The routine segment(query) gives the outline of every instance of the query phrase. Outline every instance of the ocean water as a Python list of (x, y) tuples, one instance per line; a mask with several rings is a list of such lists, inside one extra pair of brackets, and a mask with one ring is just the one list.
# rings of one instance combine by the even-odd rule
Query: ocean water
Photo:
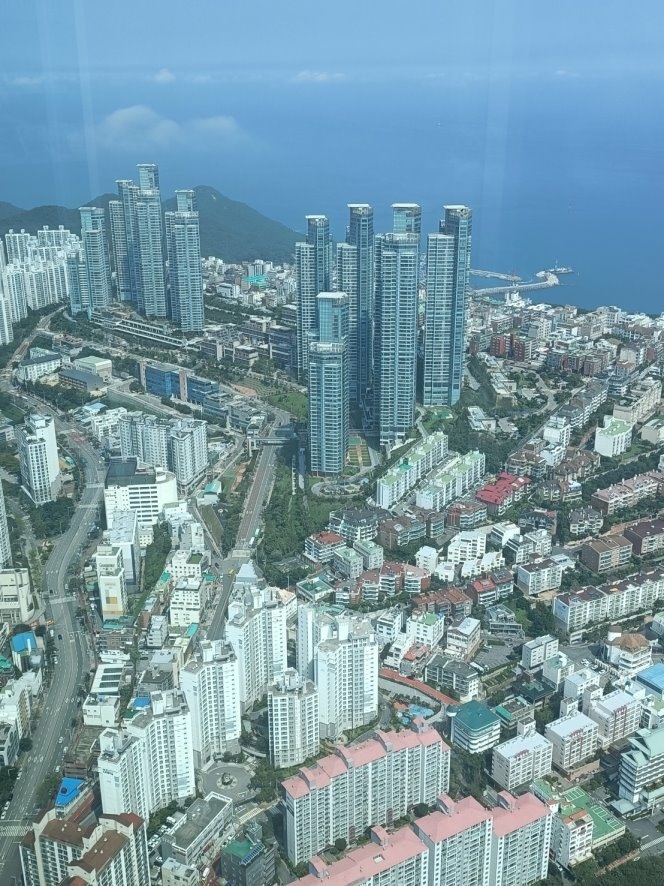
[[(604, 302), (655, 313), (664, 310), (659, 262), (664, 238), (664, 116), (661, 112), (662, 83), (635, 75), (573, 77), (562, 72), (556, 76), (483, 78), (362, 79), (331, 83), (246, 82), (190, 86), (176, 82), (167, 90), (147, 83), (138, 88), (97, 82), (86, 92), (70, 88), (0, 94), (0, 112), (6, 122), (0, 135), (0, 198), (25, 206), (54, 201), (73, 205), (114, 187), (114, 179), (133, 176), (136, 162), (159, 161), (163, 191), (206, 183), (301, 231), (307, 213), (327, 213), (337, 238), (344, 238), (348, 201), (374, 204), (377, 231), (389, 228), (391, 202), (419, 202), (423, 205), (425, 231), (435, 231), (444, 203), (467, 203), (474, 211), (473, 266), (528, 276), (555, 263), (573, 267), (576, 274), (563, 277), (563, 286), (545, 292), (541, 299), (590, 307)], [(117, 118), (117, 110), (138, 105), (142, 110), (133, 122)], [(220, 114), (235, 120), (229, 132), (208, 122)]]

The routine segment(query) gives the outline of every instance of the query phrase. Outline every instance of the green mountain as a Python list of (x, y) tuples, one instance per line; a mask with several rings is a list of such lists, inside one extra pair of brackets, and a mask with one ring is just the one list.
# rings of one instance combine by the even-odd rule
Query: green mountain
[[(237, 262), (262, 258), (279, 263), (292, 261), (295, 242), (302, 237), (282, 224), (270, 219), (243, 203), (231, 200), (212, 187), (200, 186), (195, 188), (200, 219), (201, 252), (203, 256), (216, 256), (228, 262)], [(0, 202), (0, 237), (11, 229), (16, 231), (24, 229), (32, 234), (45, 225), (54, 228), (61, 225), (80, 235), (80, 217), (77, 208), (47, 205), (25, 210), (8, 203)], [(117, 199), (117, 195), (104, 194), (84, 204), (107, 207), (110, 200)], [(176, 209), (175, 197), (164, 202), (164, 210)]]

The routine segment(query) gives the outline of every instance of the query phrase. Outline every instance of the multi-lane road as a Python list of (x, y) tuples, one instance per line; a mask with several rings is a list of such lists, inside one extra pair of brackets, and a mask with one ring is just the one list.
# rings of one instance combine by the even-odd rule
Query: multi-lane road
[[(43, 783), (62, 763), (64, 748), (68, 746), (72, 734), (71, 721), (77, 710), (77, 691), (91, 663), (87, 635), (78, 625), (75, 616), (77, 600), (64, 591), (69, 565), (77, 558), (84, 547), (91, 527), (95, 524), (102, 495), (105, 470), (93, 448), (77, 435), (72, 437), (72, 445), (85, 467), (86, 485), (68, 530), (56, 541), (43, 573), (43, 600), (54, 622), (58, 663), (55, 667), (50, 687), (45, 691), (40, 717), (33, 738), (32, 748), (21, 770), (6, 817), (0, 823), (0, 884), (11, 884), (13, 876), (21, 883), (18, 844), (32, 817)], [(74, 434), (73, 426), (56, 420), (57, 433)], [(42, 412), (53, 413), (36, 400), (29, 399), (30, 405)]]

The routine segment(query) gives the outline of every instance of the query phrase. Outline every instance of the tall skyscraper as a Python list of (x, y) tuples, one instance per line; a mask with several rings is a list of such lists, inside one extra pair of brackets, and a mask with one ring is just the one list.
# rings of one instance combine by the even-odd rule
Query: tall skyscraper
[(357, 247), (344, 242), (337, 244), (336, 259), (337, 288), (348, 295), (348, 368), (350, 397), (352, 401), (357, 401), (359, 388), (358, 381), (358, 311), (357, 260)]
[(120, 201), (112, 201), (110, 212), (117, 292), (120, 300), (132, 302), (138, 311), (149, 317), (166, 317), (168, 313), (167, 307), (165, 268), (163, 245), (164, 236), (158, 168), (155, 164), (138, 164), (139, 184), (126, 180), (117, 180)]
[[(373, 209), (369, 204), (349, 204), (348, 244), (354, 247), (356, 265), (354, 277), (356, 284), (356, 306), (349, 304), (350, 317), (349, 324), (349, 356), (351, 380), (351, 399), (361, 402), (372, 383), (373, 351), (374, 291), (374, 242)], [(347, 292), (340, 268), (338, 268), (339, 288)], [(356, 320), (352, 317), (355, 311)], [(354, 324), (357, 331), (353, 331)]]
[(349, 418), (348, 347), (348, 295), (342, 292), (321, 293), (317, 296), (318, 312), (318, 335), (311, 335), (308, 352), (309, 420), (309, 439), (310, 471), (320, 474), (343, 474), (348, 444)]
[(93, 207), (80, 207), (82, 248), (84, 259), (89, 305), (90, 310), (106, 307), (112, 302), (111, 276), (106, 233), (105, 212), (103, 208)]
[(423, 403), (428, 406), (453, 405), (458, 401), (462, 390), (465, 350), (465, 322), (472, 233), (472, 211), (466, 206), (445, 206), (445, 219), (440, 223), (440, 233), (429, 235), (427, 239), (427, 289), (424, 342)]
[(0, 483), (0, 568), (4, 569), (12, 566), (12, 556), (4, 496), (4, 492)]
[(32, 414), (27, 417), (23, 426), (17, 427), (15, 432), (19, 459), (20, 470), (23, 486), (30, 498), (38, 505), (54, 500), (59, 490), (60, 481), (59, 456), (54, 421), (52, 417)]
[(202, 331), (204, 324), (204, 310), (199, 225), (199, 216), (195, 208), (194, 191), (176, 191), (178, 210), (165, 213), (166, 238), (168, 261), (171, 316), (174, 321), (182, 330), (191, 332)]
[(419, 236), (421, 232), (421, 208), (418, 204), (410, 203), (397, 203), (392, 204), (393, 216), (393, 233), (415, 233)]
[(376, 238), (376, 295), (374, 349), (374, 410), (381, 445), (390, 446), (404, 437), (415, 423), (415, 390), (416, 378), (419, 235), (415, 233), (387, 233)]
[(316, 296), (321, 292), (328, 292), (331, 287), (331, 246), (328, 218), (322, 215), (309, 215), (307, 219), (307, 243), (297, 243), (295, 247), (296, 280), (297, 290), (297, 333), (298, 373), (302, 379), (306, 379), (308, 364), (307, 355), (310, 334), (316, 330), (317, 317)]
[(288, 668), (268, 690), (268, 728), (270, 759), (275, 769), (299, 765), (318, 754), (320, 746), (319, 737), (319, 723), (318, 690), (314, 683), (301, 677), (294, 668)]

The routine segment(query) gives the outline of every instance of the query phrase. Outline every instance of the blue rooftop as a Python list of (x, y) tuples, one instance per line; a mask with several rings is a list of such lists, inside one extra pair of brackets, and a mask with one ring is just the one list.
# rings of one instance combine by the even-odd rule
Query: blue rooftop
[(72, 801), (76, 799), (85, 784), (85, 780), (72, 778), (63, 778), (61, 782), (55, 802), (57, 806), (63, 807), (69, 805)]
[(185, 635), (188, 639), (194, 636), (198, 630), (198, 623), (191, 623), (187, 628)]
[(37, 644), (35, 636), (32, 632), (26, 632), (13, 636), (11, 639), (11, 645), (12, 651), (18, 654), (28, 653), (37, 651)]
[(664, 662), (660, 662), (640, 672), (636, 675), (637, 682), (659, 693), (664, 692)]

